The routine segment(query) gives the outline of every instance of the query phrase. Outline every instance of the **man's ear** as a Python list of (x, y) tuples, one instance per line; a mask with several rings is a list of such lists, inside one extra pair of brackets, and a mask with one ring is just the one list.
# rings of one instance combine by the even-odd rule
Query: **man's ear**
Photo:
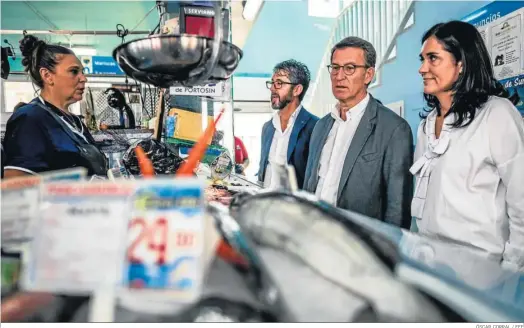
[(299, 84), (300, 85), (296, 85), (293, 91), (293, 96), (298, 97), (303, 91), (303, 86)]
[(373, 67), (366, 69), (365, 84), (369, 85), (373, 80), (375, 73), (375, 68)]

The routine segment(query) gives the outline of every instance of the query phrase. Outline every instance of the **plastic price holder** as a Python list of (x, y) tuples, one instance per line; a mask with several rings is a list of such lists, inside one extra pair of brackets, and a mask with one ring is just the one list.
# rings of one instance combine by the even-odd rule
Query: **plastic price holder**
[[(200, 297), (205, 269), (211, 252), (206, 252), (206, 235), (211, 236), (206, 230), (210, 227), (204, 206), (204, 184), (196, 178), (178, 178), (176, 179), (152, 179), (136, 180), (138, 184), (137, 189), (131, 200), (132, 204), (131, 219), (128, 228), (125, 257), (123, 265), (123, 289), (119, 294), (120, 304), (129, 309), (152, 313), (171, 313), (182, 307), (195, 301)], [(212, 248), (216, 243), (216, 231), (213, 242)]]
[(63, 180), (82, 180), (86, 175), (87, 171), (81, 167), (73, 169), (56, 171), (40, 175), (15, 178), (3, 180), (1, 184), (1, 190), (2, 198), (1, 207), (2, 211), (1, 222), (1, 242), (2, 246), (15, 247), (21, 243), (28, 241), (32, 238), (33, 228), (39, 216), (40, 196), (40, 185), (45, 182)]
[(106, 181), (104, 182), (56, 182), (45, 184), (41, 187), (41, 217), (36, 228), (37, 233), (31, 243), (29, 261), (23, 272), (22, 286), (25, 290), (78, 295), (88, 295), (97, 290), (115, 288), (118, 274), (118, 262), (121, 258), (122, 244), (129, 215), (128, 208), (128, 199), (133, 191), (133, 184), (126, 182), (117, 183)]

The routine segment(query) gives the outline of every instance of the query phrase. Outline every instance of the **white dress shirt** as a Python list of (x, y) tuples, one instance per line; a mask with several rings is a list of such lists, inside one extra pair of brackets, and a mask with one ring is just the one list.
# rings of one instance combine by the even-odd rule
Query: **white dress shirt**
[(316, 190), (317, 197), (333, 205), (336, 205), (340, 180), (346, 156), (352, 140), (370, 99), (369, 93), (365, 98), (347, 112), (347, 117), (346, 122), (341, 118), (338, 105), (330, 112), (335, 121), (327, 138), (320, 157), (319, 179)]
[(264, 188), (274, 189), (278, 188), (278, 179), (272, 179), (272, 176), (275, 176), (275, 165), (283, 165), (287, 164), (287, 155), (290, 137), (295, 122), (302, 107), (301, 104), (292, 114), (288, 122), (286, 129), (282, 131), (279, 111), (275, 112), (272, 119), (272, 123), (275, 129), (275, 130), (270, 149), (268, 160), (268, 164), (266, 168), (264, 182)]
[[(467, 127), (449, 130), (449, 148), (433, 161), (421, 214), (417, 219), (418, 232), (470, 245), (486, 252), (490, 257), (500, 260), (514, 268), (524, 269), (524, 124), (518, 110), (506, 99), (491, 96), (487, 103), (477, 112), (474, 120)], [(420, 160), (425, 162), (428, 148), (428, 137), (421, 125), (418, 130), (418, 138), (415, 153), (415, 164)], [(421, 168), (415, 173), (417, 185), (423, 173)]]

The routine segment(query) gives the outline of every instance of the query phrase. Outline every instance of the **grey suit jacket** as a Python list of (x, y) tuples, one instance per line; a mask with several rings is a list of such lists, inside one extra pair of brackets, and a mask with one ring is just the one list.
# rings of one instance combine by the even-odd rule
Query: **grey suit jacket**
[[(338, 191), (337, 207), (353, 211), (408, 229), (411, 222), (410, 206), (413, 193), (413, 183), (412, 176), (409, 171), (413, 160), (413, 138), (409, 124), (402, 118), (371, 97), (350, 146), (346, 156)], [(328, 114), (317, 123), (311, 136), (310, 149), (304, 184), (304, 189), (314, 193), (317, 187), (321, 153), (329, 133), (334, 123), (334, 119)]]

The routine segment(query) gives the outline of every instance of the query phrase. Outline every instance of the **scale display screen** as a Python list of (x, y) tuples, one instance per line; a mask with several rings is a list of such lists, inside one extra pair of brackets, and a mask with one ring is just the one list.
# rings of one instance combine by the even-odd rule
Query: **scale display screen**
[(185, 33), (193, 35), (204, 36), (204, 37), (213, 38), (214, 36), (214, 18), (212, 17), (185, 15)]
[[(214, 7), (189, 5), (181, 5), (180, 8), (180, 17), (179, 15), (180, 29), (181, 33), (200, 36), (210, 38), (214, 38), (215, 34), (215, 11)], [(228, 40), (229, 36), (229, 27), (230, 21), (229, 12), (226, 8), (221, 10), (223, 25), (223, 33), (224, 40)]]

